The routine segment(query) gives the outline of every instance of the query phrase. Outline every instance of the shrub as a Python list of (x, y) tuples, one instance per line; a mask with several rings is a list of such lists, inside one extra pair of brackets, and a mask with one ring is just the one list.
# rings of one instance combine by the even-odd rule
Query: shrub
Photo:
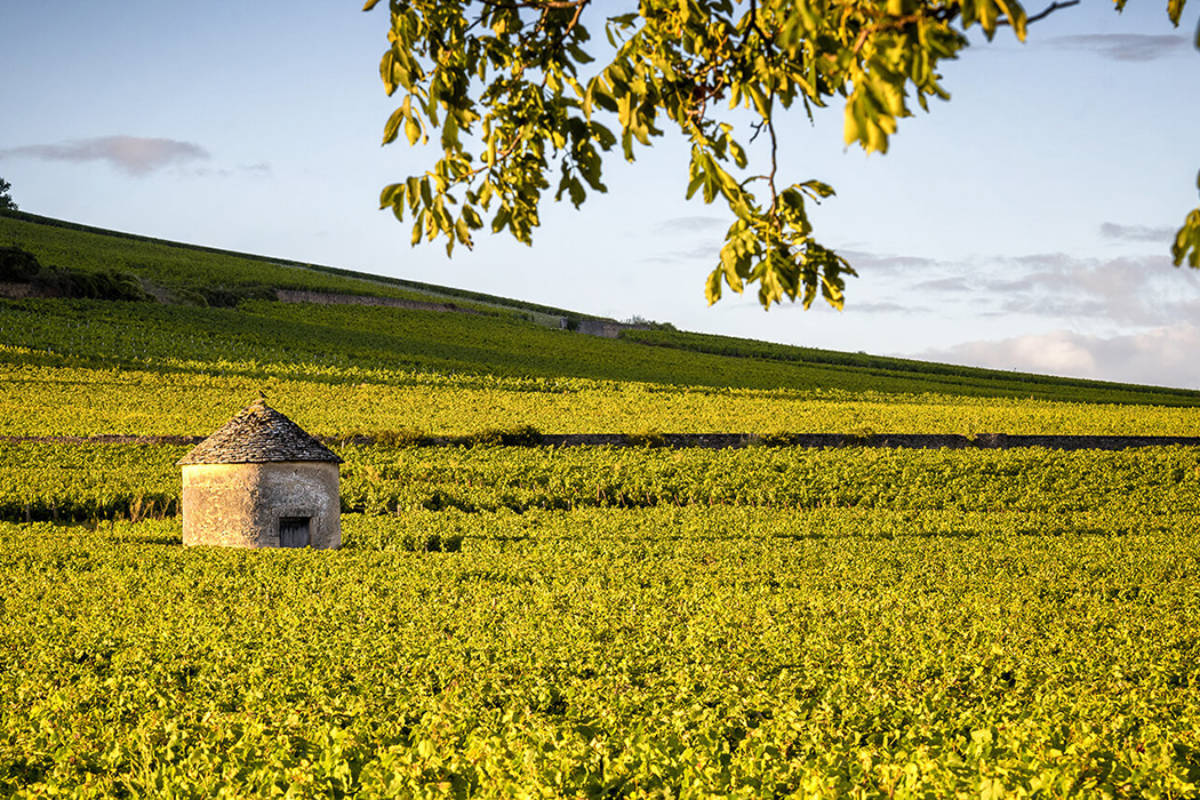
[(36, 257), (18, 246), (0, 248), (0, 281), (11, 282), (26, 282), (30, 280), (40, 271), (41, 267)]

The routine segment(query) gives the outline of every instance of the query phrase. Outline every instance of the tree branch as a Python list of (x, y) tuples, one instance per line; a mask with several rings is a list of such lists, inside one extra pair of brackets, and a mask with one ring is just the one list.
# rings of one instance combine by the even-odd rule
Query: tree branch
[(767, 178), (771, 196), (770, 214), (772, 215), (777, 230), (782, 231), (782, 224), (776, 214), (777, 200), (776, 177), (778, 165), (777, 160), (777, 138), (773, 123), (773, 114), (767, 117), (767, 128), (770, 136), (771, 146), (771, 171)]
[[(878, 23), (864, 27), (860, 32), (853, 46), (853, 52), (857, 55), (870, 35), (887, 30), (898, 30), (909, 24), (917, 22), (924, 18), (931, 18), (942, 23), (958, 15), (958, 10), (945, 9), (930, 15), (926, 15), (919, 13), (895, 18), (886, 22)], [(1032, 23), (1045, 18), (1056, 11), (1078, 5), (1082, 0), (1066, 0), (1062, 2), (1055, 0), (1051, 5), (1036, 14), (1026, 18), (1026, 24)], [(1005, 17), (996, 21), (996, 26), (1004, 26), (1011, 25), (1011, 21)]]
[(773, 42), (772, 38), (767, 36), (758, 24), (757, 15), (757, 4), (756, 0), (750, 0), (750, 6), (749, 15), (751, 28), (759, 35), (760, 39), (765, 45), (769, 54), (773, 48)]
[(590, 0), (479, 0), (482, 4), (496, 7), (514, 9), (563, 9), (574, 8), (586, 4)]
[[(1026, 24), (1032, 23), (1043, 19), (1058, 10), (1077, 5), (1082, 1), (1080, 0), (1067, 0), (1067, 2), (1054, 2), (1044, 10), (1035, 15), (1027, 17)], [(999, 24), (1007, 24), (1007, 21), (998, 23)]]

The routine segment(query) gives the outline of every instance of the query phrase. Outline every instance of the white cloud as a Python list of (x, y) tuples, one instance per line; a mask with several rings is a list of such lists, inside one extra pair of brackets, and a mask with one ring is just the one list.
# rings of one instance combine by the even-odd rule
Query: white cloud
[(845, 248), (841, 249), (835, 248), (839, 255), (847, 259), (855, 270), (861, 273), (899, 270), (920, 271), (947, 265), (934, 259), (917, 256), (907, 256), (876, 253)]
[(117, 135), (71, 140), (56, 144), (42, 144), (21, 146), (0, 151), (0, 156), (23, 156), (42, 160), (74, 162), (103, 161), (133, 176), (144, 176), (154, 171), (170, 165), (199, 160), (209, 160), (210, 154), (196, 143), (163, 138), (151, 138)]
[(943, 349), (928, 350), (913, 357), (939, 361), (1046, 374), (1188, 388), (1200, 388), (1200, 327), (1190, 321), (1111, 336), (1098, 336), (1063, 330), (996, 340), (968, 342)]

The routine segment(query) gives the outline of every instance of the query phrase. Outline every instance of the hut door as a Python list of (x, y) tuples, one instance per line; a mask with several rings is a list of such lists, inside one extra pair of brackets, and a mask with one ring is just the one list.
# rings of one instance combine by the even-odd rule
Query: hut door
[(282, 517), (279, 521), (279, 528), (280, 546), (286, 548), (302, 548), (310, 545), (310, 517)]

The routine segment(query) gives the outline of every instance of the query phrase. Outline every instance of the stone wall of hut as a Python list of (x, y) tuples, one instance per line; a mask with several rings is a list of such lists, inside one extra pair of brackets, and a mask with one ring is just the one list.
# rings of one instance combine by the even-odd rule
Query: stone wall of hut
[(308, 546), (322, 549), (339, 548), (341, 543), (338, 464), (329, 462), (278, 462), (261, 464), (191, 464), (183, 466), (183, 545), (206, 545), (251, 548), (280, 547), (280, 520), (309, 519)]

